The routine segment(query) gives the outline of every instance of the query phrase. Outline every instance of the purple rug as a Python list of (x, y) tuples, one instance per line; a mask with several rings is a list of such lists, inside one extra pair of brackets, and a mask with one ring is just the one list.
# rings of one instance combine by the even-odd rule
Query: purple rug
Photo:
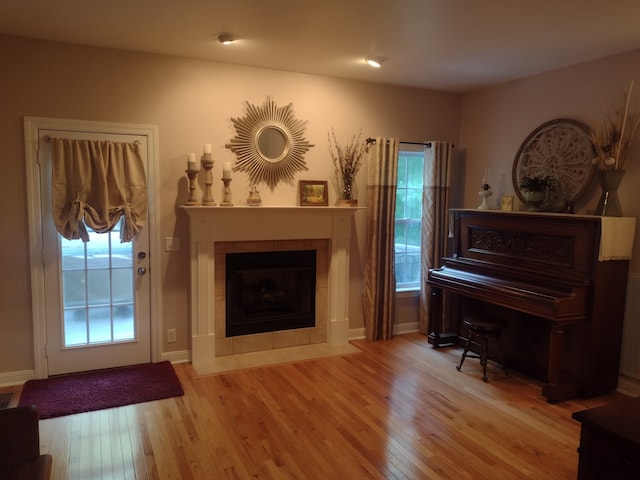
[(46, 379), (29, 380), (24, 385), (19, 402), (19, 406), (28, 405), (36, 405), (41, 419), (97, 410), (144, 402), (183, 395), (184, 391), (170, 361), (159, 362), (53, 377)]

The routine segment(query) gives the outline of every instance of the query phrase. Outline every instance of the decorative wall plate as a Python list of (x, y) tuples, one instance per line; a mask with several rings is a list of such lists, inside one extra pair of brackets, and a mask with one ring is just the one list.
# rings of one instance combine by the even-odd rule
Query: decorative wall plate
[(524, 177), (549, 176), (554, 179), (554, 191), (550, 192), (543, 208), (549, 211), (564, 211), (567, 202), (574, 203), (583, 195), (589, 186), (594, 172), (594, 166), (592, 162), (595, 155), (593, 145), (589, 137), (589, 128), (584, 124), (578, 121), (570, 119), (557, 119), (545, 123), (536, 128), (524, 141), (516, 154), (513, 166), (512, 175), (514, 190), (521, 201), (525, 203), (524, 195), (519, 186), (520, 180)]
[(269, 95), (263, 106), (255, 106), (246, 101), (247, 113), (244, 118), (231, 118), (237, 133), (230, 143), (224, 145), (236, 154), (237, 160), (233, 170), (245, 172), (249, 175), (250, 184), (265, 183), (273, 190), (277, 183), (282, 180), (293, 185), (295, 173), (307, 169), (304, 159), (304, 153), (314, 146), (303, 137), (307, 121), (296, 120), (291, 103), (283, 107), (278, 107)]

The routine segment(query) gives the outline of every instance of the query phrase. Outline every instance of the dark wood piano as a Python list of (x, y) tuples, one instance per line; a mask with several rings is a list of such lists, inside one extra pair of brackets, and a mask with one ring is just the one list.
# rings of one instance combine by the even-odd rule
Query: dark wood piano
[(463, 343), (465, 335), (460, 319), (470, 312), (498, 316), (507, 320), (508, 326), (502, 337), (510, 368), (521, 371), (544, 382), (542, 394), (552, 403), (578, 396), (594, 396), (615, 390), (617, 386), (629, 260), (633, 242), (636, 219), (563, 214), (472, 210), (452, 210), (450, 218), (450, 243), (441, 267), (429, 271), (427, 282), (431, 289), (430, 331), (429, 341), (436, 347)]

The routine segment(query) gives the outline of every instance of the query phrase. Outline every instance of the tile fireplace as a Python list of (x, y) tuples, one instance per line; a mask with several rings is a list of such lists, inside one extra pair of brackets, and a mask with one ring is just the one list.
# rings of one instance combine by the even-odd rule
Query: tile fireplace
[[(191, 358), (195, 371), (200, 374), (215, 371), (216, 358), (241, 352), (274, 349), (283, 346), (298, 345), (302, 346), (323, 343), (333, 346), (347, 345), (349, 332), (348, 306), (350, 246), (353, 218), (359, 208), (327, 207), (268, 206), (255, 207), (241, 206), (228, 207), (182, 206), (189, 219), (191, 280), (190, 285), (191, 307)], [(228, 336), (226, 330), (226, 254), (236, 252), (252, 252), (301, 251), (308, 249), (315, 250), (317, 260), (315, 326), (247, 335)]]

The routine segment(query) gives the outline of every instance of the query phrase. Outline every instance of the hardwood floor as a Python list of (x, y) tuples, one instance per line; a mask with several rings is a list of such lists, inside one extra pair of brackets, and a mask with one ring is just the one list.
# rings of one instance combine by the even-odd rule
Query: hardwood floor
[(186, 394), (182, 397), (40, 421), (42, 451), (54, 455), (54, 479), (336, 479), (576, 479), (580, 425), (570, 418), (572, 412), (604, 404), (625, 397), (617, 393), (593, 399), (580, 399), (552, 405), (541, 396), (539, 383), (512, 371), (507, 378), (499, 366), (490, 362), (489, 383), (482, 383), (479, 361), (469, 358), (460, 373), (455, 368), (461, 353), (459, 349), (432, 350), (423, 334), (408, 334), (383, 342), (356, 341), (361, 353), (197, 377), (190, 364), (175, 365)]

